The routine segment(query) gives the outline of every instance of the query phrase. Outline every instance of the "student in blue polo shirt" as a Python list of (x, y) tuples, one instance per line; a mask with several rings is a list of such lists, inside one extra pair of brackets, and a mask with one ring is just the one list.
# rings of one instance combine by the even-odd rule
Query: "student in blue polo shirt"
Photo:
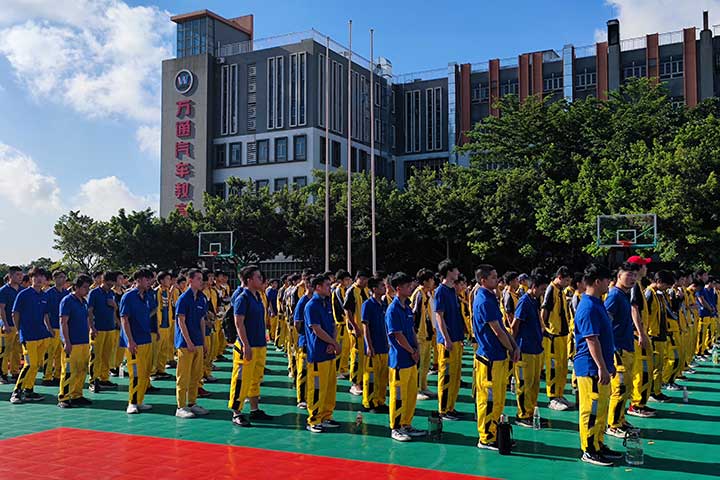
[[(299, 299), (293, 314), (294, 326), (298, 334), (297, 348), (295, 354), (296, 358), (295, 379), (297, 408), (307, 409), (306, 394), (307, 365), (306, 336), (304, 324), (304, 311), (305, 307), (312, 297), (314, 293), (311, 284), (312, 277), (309, 275), (303, 276), (303, 282), (305, 287), (304, 293)], [(268, 308), (272, 304), (268, 297)]]
[(89, 374), (90, 378), (89, 391), (99, 393), (102, 388), (117, 388), (117, 384), (109, 381), (111, 357), (116, 347), (115, 342), (117, 341), (115, 333), (117, 304), (115, 300), (115, 294), (113, 290), (118, 277), (118, 272), (107, 271), (103, 275), (100, 285), (90, 291), (88, 299), (88, 311), (91, 335), (90, 358)]
[[(266, 325), (265, 320), (266, 310), (260, 294), (263, 287), (263, 275), (259, 268), (253, 264), (244, 268), (241, 273), (246, 289), (236, 298), (234, 305), (235, 324), (237, 331), (237, 339), (233, 348), (233, 367), (228, 406), (233, 412), (232, 423), (244, 427), (251, 426), (250, 420), (265, 421), (274, 418), (259, 408), (260, 385), (263, 379), (266, 360)], [(250, 401), (250, 415), (248, 419), (242, 412), (246, 397)]]
[(83, 388), (88, 372), (88, 360), (90, 349), (89, 342), (88, 313), (88, 306), (85, 298), (88, 294), (92, 279), (87, 275), (79, 275), (75, 280), (73, 293), (64, 297), (59, 305), (60, 323), (60, 336), (63, 343), (62, 354), (62, 374), (58, 397), (58, 407), (63, 408), (90, 405), (91, 401), (83, 397)]
[(473, 331), (477, 346), (474, 363), (475, 369), (475, 377), (477, 424), (479, 436), (478, 448), (493, 450), (498, 450), (497, 441), (497, 426), (504, 407), (509, 366), (508, 361), (508, 352), (513, 363), (520, 359), (520, 350), (503, 325), (503, 316), (498, 298), (495, 293), (498, 282), (498, 276), (494, 266), (483, 264), (476, 269), (476, 279), (480, 286), (477, 291), (473, 300)]
[(616, 371), (611, 380), (611, 393), (609, 407), (607, 434), (619, 438), (624, 438), (627, 432), (635, 428), (625, 420), (625, 405), (633, 387), (634, 355), (635, 344), (634, 346), (635, 329), (632, 317), (631, 292), (637, 281), (637, 275), (640, 268), (637, 264), (626, 262), (618, 268), (615, 286), (610, 290), (604, 303), (612, 322), (615, 348), (614, 362)]
[(19, 267), (13, 266), (8, 269), (8, 282), (0, 288), (0, 384), (7, 384), (11, 383), (7, 373), (17, 375), (19, 370), (19, 360), (20, 356), (18, 353), (19, 346), (17, 329), (15, 327), (12, 317), (12, 310), (16, 297), (20, 290), (20, 285), (23, 275), (22, 271)]
[(177, 351), (176, 390), (177, 406), (176, 417), (183, 418), (192, 418), (198, 415), (206, 415), (208, 411), (197, 404), (198, 391), (203, 371), (203, 365), (205, 342), (205, 329), (207, 306), (207, 300), (202, 291), (207, 276), (200, 269), (194, 269), (189, 271), (187, 276), (190, 288), (180, 295), (176, 305), (174, 340), (174, 347)]
[(368, 287), (372, 296), (362, 304), (361, 319), (363, 325), (364, 341), (366, 351), (363, 375), (363, 410), (375, 413), (389, 413), (386, 403), (386, 399), (388, 383), (388, 354), (389, 348), (385, 320), (385, 303), (381, 300), (386, 291), (383, 279), (376, 276), (368, 280)]
[(307, 363), (307, 402), (308, 416), (306, 429), (313, 433), (321, 433), (329, 429), (336, 428), (341, 425), (332, 419), (336, 401), (337, 378), (336, 373), (336, 358), (341, 352), (341, 347), (336, 338), (335, 322), (331, 313), (330, 298), (330, 280), (323, 275), (318, 275), (311, 280), (313, 295), (304, 307), (304, 325), (306, 337)]
[[(389, 344), (388, 364), (389, 368), (390, 397), (389, 416), (391, 432), (391, 438), (397, 441), (406, 442), (413, 438), (427, 435), (427, 431), (415, 429), (412, 425), (417, 400), (418, 384), (418, 369), (419, 355), (418, 344), (414, 329), (414, 317), (408, 301), (413, 289), (413, 278), (402, 272), (397, 272), (391, 278), (391, 285), (395, 290), (395, 297), (387, 309), (385, 316), (385, 321)], [(450, 288), (451, 294), (455, 296), (454, 289)]]
[(612, 466), (612, 460), (622, 458), (622, 454), (611, 450), (602, 442), (607, 424), (611, 377), (615, 374), (614, 357), (615, 348), (613, 326), (601, 297), (608, 292), (611, 274), (608, 268), (599, 264), (592, 264), (585, 269), (583, 277), (586, 289), (578, 305), (575, 317), (575, 329), (576, 353), (574, 359), (574, 370), (576, 374), (578, 386), (580, 443), (583, 454), (581, 458), (583, 462), (601, 466)]
[(437, 324), (437, 355), (439, 359), (438, 376), (438, 411), (444, 420), (455, 421), (461, 418), (455, 407), (461, 383), (461, 369), (464, 333), (464, 322), (461, 315), (458, 299), (454, 286), (459, 276), (459, 270), (449, 259), (439, 263), (438, 269), (442, 282), (435, 292), (434, 305)]
[(543, 337), (540, 316), (540, 300), (544, 297), (546, 289), (549, 283), (547, 276), (541, 273), (533, 273), (529, 278), (529, 287), (526, 287), (526, 293), (521, 296), (515, 308), (511, 325), (512, 333), (520, 350), (521, 356), (519, 361), (514, 363), (514, 369), (516, 389), (515, 393), (518, 407), (516, 423), (520, 427), (533, 428), (533, 418), (534, 410), (537, 405), (540, 385), (540, 376), (543, 364)]
[(13, 321), (19, 332), (19, 339), (22, 344), (25, 363), (18, 377), (15, 388), (10, 400), (11, 403), (18, 404), (28, 401), (41, 401), (45, 397), (34, 392), (34, 384), (38, 370), (42, 363), (53, 333), (48, 316), (47, 299), (43, 290), (49, 274), (42, 268), (33, 268), (29, 273), (31, 285), (18, 293), (13, 306)]
[(153, 275), (150, 270), (141, 269), (135, 273), (133, 277), (136, 283), (135, 287), (124, 294), (121, 300), (119, 312), (122, 325), (120, 340), (120, 346), (126, 349), (127, 366), (129, 374), (129, 402), (126, 412), (131, 415), (153, 408), (143, 402), (148, 385), (152, 361), (151, 328), (151, 313), (155, 306), (152, 300), (153, 293), (150, 287)]
[(52, 273), (54, 285), (47, 289), (45, 293), (48, 303), (48, 314), (51, 326), (53, 330), (53, 337), (50, 339), (45, 359), (43, 370), (42, 386), (59, 386), (60, 382), (61, 366), (61, 355), (62, 345), (60, 337), (60, 319), (59, 308), (61, 300), (70, 293), (65, 287), (67, 276), (65, 272), (58, 270)]

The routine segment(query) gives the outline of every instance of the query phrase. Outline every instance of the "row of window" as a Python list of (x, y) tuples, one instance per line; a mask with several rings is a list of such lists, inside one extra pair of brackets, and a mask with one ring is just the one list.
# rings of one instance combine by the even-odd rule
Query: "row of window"
[(246, 161), (243, 163), (242, 152), (242, 142), (235, 142), (227, 144), (221, 144), (215, 145), (215, 168), (236, 167), (244, 165), (251, 165), (273, 163), (279, 163), (291, 161), (303, 161), (307, 160), (307, 135), (297, 135), (292, 137), (293, 147), (292, 159), (289, 154), (287, 137), (278, 137), (273, 140), (274, 149), (271, 156), (270, 145), (271, 139), (265, 139), (247, 143), (247, 148)]
[[(360, 172), (369, 172), (371, 164), (370, 153), (364, 150), (355, 147), (351, 147), (351, 172), (355, 173)], [(385, 177), (392, 180), (395, 178), (394, 173), (394, 160), (389, 160), (384, 157), (379, 156), (375, 156), (375, 171), (376, 175)], [(342, 145), (339, 141), (331, 140), (329, 149), (332, 166), (338, 168), (342, 166), (342, 158), (343, 152)], [(320, 136), (320, 163), (324, 165), (326, 160), (325, 137)]]
[[(276, 178), (272, 180), (273, 191), (277, 192), (283, 189), (292, 187), (294, 189), (305, 187), (307, 184), (307, 176), (297, 176), (289, 178), (287, 177)], [(212, 195), (223, 198), (227, 198), (238, 193), (237, 191), (231, 188), (224, 182), (213, 183)], [(263, 188), (269, 188), (271, 184), (269, 179), (259, 179), (254, 182), (255, 190), (259, 190)]]
[[(442, 120), (442, 91), (440, 87), (426, 89), (424, 114), (426, 143), (425, 148), (429, 151), (442, 150), (442, 133), (443, 129)], [(421, 90), (405, 91), (405, 117), (404, 125), (405, 153), (420, 152), (422, 147), (422, 132), (421, 123), (422, 119)], [(393, 137), (395, 132), (391, 132)]]
[(188, 21), (178, 24), (177, 29), (177, 57), (179, 58), (206, 53), (208, 49), (213, 47), (215, 34), (214, 29), (214, 20), (204, 17), (202, 18)]

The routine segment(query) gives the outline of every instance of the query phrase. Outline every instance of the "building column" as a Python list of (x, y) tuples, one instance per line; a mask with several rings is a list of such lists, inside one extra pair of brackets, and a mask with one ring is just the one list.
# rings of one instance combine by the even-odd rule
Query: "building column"
[(596, 95), (599, 100), (608, 100), (608, 46), (607, 42), (600, 42), (596, 44), (596, 76), (597, 80), (596, 85)]
[(646, 35), (646, 74), (647, 78), (652, 79), (657, 82), (659, 81), (659, 38), (657, 33)]
[(543, 52), (533, 52), (532, 55), (532, 94), (538, 96), (541, 100), (543, 93)]
[(464, 144), (467, 140), (466, 134), (471, 128), (471, 63), (466, 63), (461, 65), (460, 70), (460, 95), (461, 97), (460, 112), (461, 144)]
[(573, 45), (568, 44), (563, 47), (563, 96), (567, 102), (572, 102), (574, 98), (574, 83), (575, 77), (574, 70), (575, 50)]
[(714, 85), (713, 72), (714, 68), (713, 61), (713, 35), (709, 28), (708, 13), (706, 10), (703, 14), (703, 29), (700, 35), (700, 41), (699, 54), (700, 60), (699, 64), (700, 90), (700, 99), (701, 101), (714, 96)]
[(519, 87), (518, 92), (520, 101), (522, 102), (529, 96), (530, 90), (530, 56), (528, 53), (519, 55), (518, 60), (518, 73)]
[(608, 50), (607, 61), (608, 83), (608, 90), (612, 91), (616, 91), (620, 88), (621, 80), (621, 60), (620, 37), (620, 28), (619, 21), (614, 19), (607, 22), (608, 34)]
[(447, 135), (448, 143), (448, 150), (450, 153), (450, 159), (451, 163), (457, 163), (457, 154), (455, 150), (457, 138), (457, 111), (459, 107), (457, 95), (457, 86), (459, 78), (459, 69), (457, 63), (451, 61), (448, 65), (448, 72), (448, 128)]
[(497, 117), (499, 117), (500, 112), (494, 105), (496, 101), (500, 98), (499, 89), (500, 89), (499, 82), (499, 68), (500, 66), (499, 59), (494, 59), (489, 61), (489, 81), (490, 93), (489, 97), (490, 105), (490, 115)]
[(693, 107), (697, 105), (698, 101), (697, 74), (696, 32), (695, 27), (683, 29), (683, 48), (684, 70), (684, 88), (685, 104), (689, 107)]

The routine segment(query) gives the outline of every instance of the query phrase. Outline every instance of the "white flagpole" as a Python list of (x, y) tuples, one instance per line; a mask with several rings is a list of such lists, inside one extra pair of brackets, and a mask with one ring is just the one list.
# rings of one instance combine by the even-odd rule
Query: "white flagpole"
[(349, 36), (348, 59), (348, 84), (347, 89), (348, 93), (347, 106), (347, 159), (347, 271), (352, 274), (352, 214), (352, 209), (351, 205), (352, 201), (351, 183), (352, 179), (352, 173), (351, 154), (352, 150), (351, 131), (351, 93), (352, 55), (352, 20), (349, 20), (348, 25)]
[(330, 192), (329, 168), (330, 164), (330, 148), (329, 125), (330, 121), (329, 116), (329, 101), (330, 97), (329, 93), (330, 89), (329, 75), (330, 61), (330, 51), (329, 47), (330, 41), (330, 37), (326, 36), (325, 73), (324, 77), (325, 83), (325, 272), (330, 270), (330, 237), (329, 227), (330, 223), (329, 218)]
[(372, 266), (373, 274), (377, 274), (376, 227), (376, 222), (375, 209), (376, 205), (375, 194), (375, 163), (374, 140), (375, 133), (374, 128), (374, 115), (375, 111), (374, 104), (374, 85), (373, 81), (374, 65), (374, 55), (373, 44), (374, 30), (370, 29), (370, 109), (370, 159), (371, 181), (371, 236), (372, 258)]

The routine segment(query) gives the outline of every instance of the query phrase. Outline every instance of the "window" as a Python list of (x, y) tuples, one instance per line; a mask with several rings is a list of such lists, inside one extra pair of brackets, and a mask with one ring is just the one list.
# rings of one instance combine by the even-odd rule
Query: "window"
[(333, 61), (332, 77), (331, 82), (331, 97), (332, 101), (331, 112), (331, 121), (330, 128), (334, 131), (342, 133), (343, 121), (343, 65), (337, 62)]
[(361, 125), (361, 137), (364, 142), (369, 142), (370, 138), (370, 112), (369, 89), (369, 80), (363, 75), (361, 75), (361, 93), (360, 91), (361, 99), (362, 116)]
[(230, 143), (230, 160), (229, 162), (230, 166), (240, 166), (242, 163), (242, 142)]
[(205, 53), (215, 45), (214, 22), (208, 18), (205, 17), (178, 24), (177, 29), (177, 57), (180, 58)]
[(637, 78), (646, 77), (646, 67), (645, 63), (637, 64), (634, 62), (629, 66), (624, 68), (623, 71), (624, 78), (627, 79), (635, 77)]
[(288, 187), (288, 179), (286, 178), (278, 178), (274, 180), (274, 191), (279, 191)]
[(228, 130), (230, 134), (236, 134), (238, 130), (238, 100), (237, 96), (238, 88), (238, 64), (234, 64), (230, 66), (230, 91), (228, 97), (229, 108), (228, 123)]
[(396, 148), (396, 127), (393, 125), (391, 125), (391, 144), (392, 148)]
[(352, 98), (351, 119), (351, 132), (352, 138), (356, 139), (360, 137), (358, 133), (359, 129), (361, 111), (360, 107), (361, 99), (361, 94), (358, 83), (359, 83), (359, 74), (356, 72), (352, 72), (351, 81)]
[(332, 166), (336, 167), (340, 167), (342, 165), (341, 152), (341, 146), (340, 142), (336, 141), (332, 141), (331, 145), (332, 149)]
[(319, 126), (325, 126), (325, 122), (326, 110), (325, 106), (326, 98), (326, 56), (321, 53), (318, 58), (318, 110)]
[(580, 90), (587, 89), (596, 86), (596, 72), (589, 72), (586, 70), (582, 73), (578, 73), (577, 78), (576, 87)]
[(395, 112), (395, 107), (396, 97), (395, 92), (393, 89), (391, 96), (391, 113), (394, 114)]
[(293, 183), (296, 189), (297, 188), (301, 188), (306, 186), (307, 184), (307, 177), (305, 176), (302, 176), (298, 177), (293, 177)]
[(360, 159), (359, 166), (359, 171), (361, 172), (365, 172), (369, 170), (368, 163), (368, 154), (365, 150), (360, 150), (359, 153), (360, 154), (359, 161)]
[(353, 147), (351, 147), (351, 171), (354, 173), (358, 172), (358, 153), (357, 148)]
[(275, 162), (288, 162), (288, 153), (287, 149), (288, 145), (288, 141), (287, 137), (275, 138)]
[(375, 82), (374, 98), (374, 102), (375, 106), (381, 106), (382, 102), (381, 90), (381, 86), (379, 82)]
[(220, 134), (224, 135), (228, 134), (228, 111), (227, 111), (229, 95), (229, 66), (224, 64), (221, 68), (220, 85)]
[(442, 91), (440, 87), (426, 89), (425, 122), (427, 135), (426, 140), (426, 149), (429, 151), (440, 150), (442, 145)]
[(269, 186), (269, 180), (266, 179), (256, 180), (255, 185), (256, 191), (258, 191)]
[(307, 56), (305, 52), (300, 53), (295, 53), (290, 55), (290, 80), (289, 84), (290, 92), (290, 113), (289, 126), (300, 126), (306, 124), (306, 86), (307, 82), (306, 75), (306, 68)]
[(268, 58), (267, 63), (267, 100), (268, 122), (268, 129), (283, 128), (284, 104), (284, 58), (280, 56), (273, 58)]
[(221, 198), (225, 199), (225, 183), (214, 183), (213, 186), (212, 195)]
[(257, 142), (248, 142), (247, 147), (247, 163), (248, 165), (252, 165), (257, 163)]
[(682, 77), (684, 72), (684, 68), (682, 56), (681, 58), (671, 56), (664, 61), (660, 63), (660, 79), (666, 79)]
[(269, 159), (269, 140), (257, 140), (257, 163), (263, 164), (268, 163)]
[(226, 161), (226, 144), (215, 145), (215, 168), (223, 168), (227, 166)]
[(434, 137), (434, 150), (442, 150), (442, 91), (441, 87), (435, 87), (434, 92), (434, 130), (435, 128)]
[(502, 84), (501, 87), (501, 96), (512, 94), (517, 94), (518, 92), (518, 83), (516, 82), (509, 81), (507, 82)]
[(326, 138), (321, 136), (319, 144), (320, 144), (320, 163), (324, 165), (325, 164), (327, 155), (326, 154)]
[(475, 103), (486, 102), (489, 98), (489, 85), (477, 84), (472, 88), (471, 95), (471, 101)]
[[(307, 135), (300, 135), (292, 137), (294, 142), (293, 149), (293, 160), (298, 161), (303, 161), (307, 159)], [(321, 155), (324, 155), (324, 144), (323, 147), (323, 151)]]
[(563, 86), (563, 76), (555, 76), (554, 74), (549, 78), (544, 78), (543, 83), (544, 91), (548, 92), (549, 91), (553, 91), (562, 90)]
[(405, 97), (405, 153), (419, 152), (421, 143), (420, 100), (420, 90), (406, 92)]
[(247, 129), (253, 132), (256, 128), (256, 102), (257, 98), (256, 91), (256, 64), (248, 64), (248, 85), (247, 89), (248, 93), (247, 108)]

